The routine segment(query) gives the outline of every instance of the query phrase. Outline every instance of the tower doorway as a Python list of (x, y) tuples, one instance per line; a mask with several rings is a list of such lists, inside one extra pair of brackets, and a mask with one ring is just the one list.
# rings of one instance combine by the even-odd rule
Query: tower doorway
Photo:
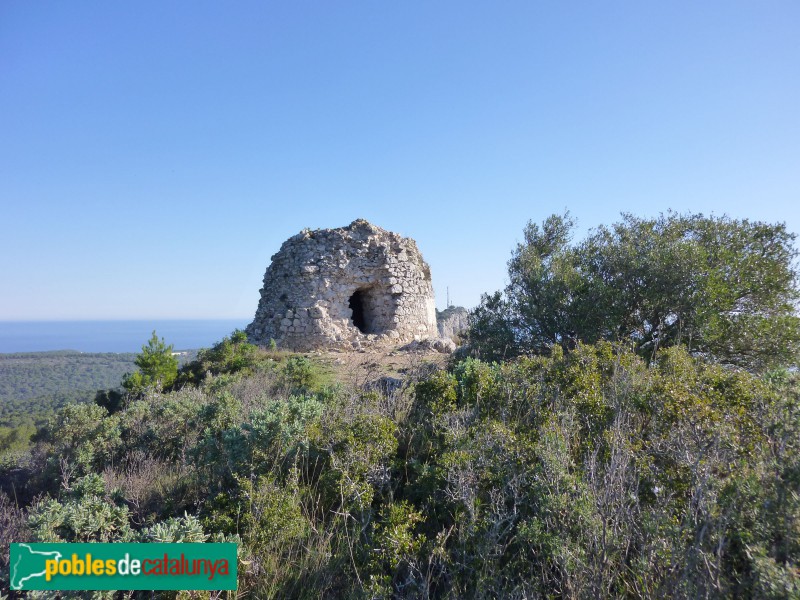
[(369, 333), (369, 327), (370, 323), (368, 323), (365, 308), (365, 294), (363, 290), (356, 290), (350, 298), (349, 301), (349, 307), (352, 311), (352, 320), (355, 327), (364, 334)]

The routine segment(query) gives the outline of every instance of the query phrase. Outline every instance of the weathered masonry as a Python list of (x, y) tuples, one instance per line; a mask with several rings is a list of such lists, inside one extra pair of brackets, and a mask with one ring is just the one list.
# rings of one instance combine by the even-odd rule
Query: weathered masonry
[(354, 349), (369, 345), (404, 343), (437, 336), (434, 298), (430, 271), (413, 240), (384, 230), (360, 218), (346, 227), (334, 229), (304, 230), (286, 241), (273, 257), (264, 277), (260, 301), (253, 322), (245, 329), (251, 342), (266, 345), (273, 339), (283, 348), (302, 351), (324, 348)]

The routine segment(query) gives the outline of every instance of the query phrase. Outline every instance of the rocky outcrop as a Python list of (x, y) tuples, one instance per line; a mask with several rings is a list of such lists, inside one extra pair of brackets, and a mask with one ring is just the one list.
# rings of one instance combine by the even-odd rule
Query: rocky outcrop
[(401, 351), (410, 352), (423, 352), (421, 353), (436, 352), (450, 354), (456, 350), (456, 345), (454, 341), (448, 338), (434, 337), (418, 341), (411, 342), (400, 348)]
[(468, 312), (466, 308), (450, 306), (444, 311), (436, 311), (438, 334), (440, 338), (444, 338), (453, 339), (465, 332), (468, 327)]
[(430, 270), (413, 240), (385, 230), (360, 219), (343, 228), (302, 231), (285, 242), (273, 257), (264, 277), (260, 300), (253, 322), (245, 329), (251, 342), (266, 346), (273, 338), (281, 348), (303, 351), (325, 348), (353, 349), (369, 345), (395, 345), (437, 336), (436, 317)]

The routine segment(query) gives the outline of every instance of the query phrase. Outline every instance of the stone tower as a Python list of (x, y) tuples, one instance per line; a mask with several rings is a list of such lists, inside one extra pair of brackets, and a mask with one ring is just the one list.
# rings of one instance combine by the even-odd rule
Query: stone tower
[(434, 298), (429, 267), (422, 258), (414, 240), (382, 229), (360, 219), (343, 228), (303, 231), (286, 241), (273, 257), (264, 277), (260, 300), (253, 322), (245, 329), (251, 342), (266, 346), (273, 338), (281, 348), (303, 351), (324, 348), (352, 349), (372, 345), (399, 344), (437, 336)]

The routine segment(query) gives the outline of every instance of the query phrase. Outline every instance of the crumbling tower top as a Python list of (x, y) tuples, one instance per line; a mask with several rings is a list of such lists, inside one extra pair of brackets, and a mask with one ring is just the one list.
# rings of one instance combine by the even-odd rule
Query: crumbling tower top
[(251, 342), (266, 345), (273, 339), (283, 348), (304, 351), (323, 348), (351, 349), (369, 345), (404, 343), (437, 335), (434, 298), (430, 270), (421, 255), (414, 240), (382, 229), (361, 218), (344, 227), (335, 229), (305, 230), (285, 241), (265, 273), (260, 302), (253, 322), (245, 329)]

